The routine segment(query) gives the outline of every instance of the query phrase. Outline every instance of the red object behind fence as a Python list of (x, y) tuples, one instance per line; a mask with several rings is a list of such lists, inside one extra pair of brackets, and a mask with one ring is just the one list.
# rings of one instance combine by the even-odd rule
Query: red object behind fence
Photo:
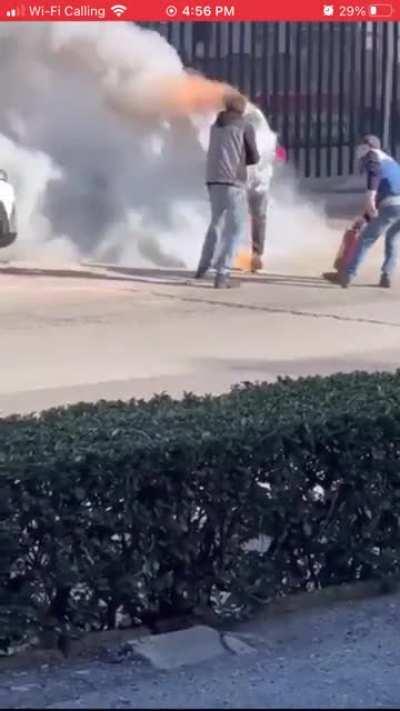
[(276, 149), (275, 157), (278, 162), (287, 162), (287, 153), (285, 148), (279, 145)]

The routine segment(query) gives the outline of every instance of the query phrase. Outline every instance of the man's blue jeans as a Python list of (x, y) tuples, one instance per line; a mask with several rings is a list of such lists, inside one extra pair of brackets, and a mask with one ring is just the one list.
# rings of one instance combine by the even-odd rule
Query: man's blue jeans
[(400, 236), (400, 205), (381, 207), (377, 217), (373, 218), (362, 231), (359, 242), (352, 259), (346, 268), (346, 272), (352, 279), (356, 274), (368, 251), (381, 235), (386, 231), (385, 238), (385, 256), (382, 268), (382, 274), (390, 276), (393, 272), (396, 265)]
[(247, 201), (245, 188), (226, 185), (215, 185), (208, 185), (211, 209), (211, 221), (205, 239), (199, 264), (198, 271), (205, 272), (211, 267), (212, 262), (218, 274), (228, 274), (232, 266), (237, 248), (244, 236), (248, 214)]

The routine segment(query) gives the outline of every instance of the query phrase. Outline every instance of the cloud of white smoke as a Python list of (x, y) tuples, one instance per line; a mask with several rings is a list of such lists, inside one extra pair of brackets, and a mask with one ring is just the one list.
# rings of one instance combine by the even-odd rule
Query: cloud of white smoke
[[(181, 91), (182, 65), (175, 51), (158, 33), (145, 31), (130, 24), (63, 23), (0, 27), (0, 45), (2, 109), (0, 120), (1, 162), (17, 189), (19, 238), (11, 249), (14, 254), (35, 257), (42, 253), (73, 259), (79, 256), (148, 263), (151, 259), (151, 248), (172, 255), (171, 263), (177, 262), (182, 242), (184, 255), (194, 228), (187, 216), (191, 204), (196, 215), (204, 212), (202, 177), (204, 154), (190, 120), (182, 115), (172, 116), (171, 93)], [(157, 104), (157, 86), (167, 87), (166, 79), (170, 82), (170, 93), (161, 92)], [(145, 257), (140, 243), (146, 243)]]
[(344, 226), (341, 221), (339, 228), (327, 220), (323, 204), (318, 204), (316, 200), (312, 202), (297, 191), (293, 176), (289, 172), (287, 182), (280, 182), (277, 190), (273, 189), (269, 207), (267, 236), (269, 241), (270, 249), (266, 249), (266, 265), (269, 270), (275, 273), (297, 275), (319, 276), (322, 272), (332, 271), (335, 253), (338, 249)]
[[(0, 115), (0, 146), (1, 166), (7, 170), (17, 190), (19, 239), (8, 251), (17, 257), (74, 260), (87, 257), (139, 266), (154, 264), (162, 266), (195, 266), (209, 215), (204, 180), (205, 149), (207, 144), (208, 120), (198, 117), (219, 107), (225, 86), (184, 72), (178, 54), (159, 34), (126, 23), (88, 23), (6, 24), (0, 25), (0, 46), (2, 111)], [(269, 234), (271, 257), (296, 246), (300, 238), (299, 222), (294, 214), (289, 230), (287, 205), (280, 209), (279, 200), (272, 207)]]

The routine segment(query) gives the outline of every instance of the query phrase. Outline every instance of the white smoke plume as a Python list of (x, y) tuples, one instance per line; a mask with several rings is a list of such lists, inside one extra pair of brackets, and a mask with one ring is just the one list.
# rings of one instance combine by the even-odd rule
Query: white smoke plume
[[(128, 24), (62, 23), (62, 24), (0, 26), (0, 43), (2, 110), (0, 117), (1, 162), (16, 187), (18, 198), (19, 238), (12, 249), (16, 256), (35, 257), (46, 254), (72, 259), (89, 256), (137, 263), (149, 261), (141, 255), (140, 243), (144, 241), (149, 254), (153, 242), (159, 251), (171, 253), (169, 242), (189, 241), (194, 227), (188, 214), (188, 205), (195, 195), (202, 203), (202, 150), (190, 121), (182, 115), (168, 122), (168, 95), (156, 103), (158, 82), (182, 75), (182, 65), (174, 49), (157, 34)], [(181, 254), (176, 248), (177, 259), (186, 260), (184, 243)]]
[[(19, 239), (7, 252), (17, 258), (76, 260), (90, 258), (139, 266), (195, 266), (209, 216), (204, 180), (205, 149), (210, 115), (219, 108), (225, 87), (192, 74), (189, 82), (176, 51), (158, 34), (127, 23), (91, 23), (0, 24), (0, 88), (2, 99), (0, 118), (0, 167), (6, 169), (17, 191)], [(279, 255), (296, 243), (299, 224), (294, 217), (291, 228), (282, 226), (278, 201), (272, 211), (269, 237), (272, 253)]]

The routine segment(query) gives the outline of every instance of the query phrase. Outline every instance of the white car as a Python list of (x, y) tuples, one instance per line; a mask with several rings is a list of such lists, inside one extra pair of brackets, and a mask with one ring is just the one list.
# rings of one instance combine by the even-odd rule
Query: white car
[(17, 236), (16, 219), (15, 192), (13, 186), (9, 183), (7, 173), (0, 169), (0, 248), (5, 248), (12, 244), (15, 240)]

